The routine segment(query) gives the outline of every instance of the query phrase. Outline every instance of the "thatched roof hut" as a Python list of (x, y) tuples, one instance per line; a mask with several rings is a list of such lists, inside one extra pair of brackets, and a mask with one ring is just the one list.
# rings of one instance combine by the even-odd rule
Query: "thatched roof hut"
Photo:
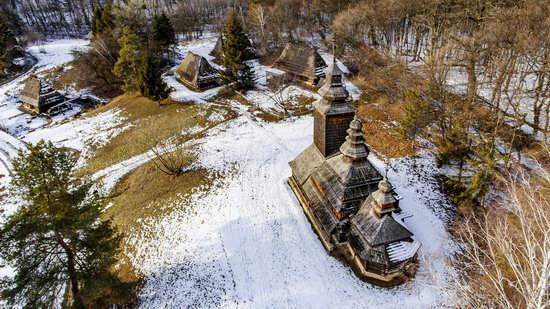
[(218, 86), (218, 80), (220, 76), (217, 70), (203, 57), (189, 51), (183, 61), (176, 71), (178, 81), (195, 90), (200, 91), (217, 86)]
[(324, 77), (324, 70), (327, 66), (326, 63), (315, 48), (304, 44), (294, 43), (288, 43), (277, 60), (276, 60), (272, 67), (282, 70), (302, 81), (312, 85), (317, 85), (320, 79)]
[(38, 113), (47, 113), (50, 108), (65, 101), (65, 97), (35, 76), (32, 76), (27, 79), (18, 100), (22, 103), (22, 107), (28, 110)]
[[(208, 54), (216, 58), (216, 61), (220, 61), (223, 54), (222, 48), (223, 44), (223, 35), (220, 35), (217, 40), (215, 45), (211, 52)], [(250, 44), (250, 48), (247, 52), (245, 60), (249, 60), (256, 59), (259, 57), (257, 49), (255, 44), (253, 40), (249, 38), (248, 37)]]
[(222, 35), (220, 35), (217, 40), (215, 45), (211, 52), (209, 54), (214, 57), (216, 58), (220, 58), (223, 55), (222, 50), (223, 40)]

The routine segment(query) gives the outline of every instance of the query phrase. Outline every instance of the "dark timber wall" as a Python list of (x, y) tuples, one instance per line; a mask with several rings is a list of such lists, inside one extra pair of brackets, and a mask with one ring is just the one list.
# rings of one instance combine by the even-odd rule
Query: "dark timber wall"
[(350, 123), (354, 117), (354, 113), (350, 113), (334, 115), (324, 115), (315, 109), (314, 114), (314, 143), (321, 153), (326, 157), (330, 156), (339, 150), (340, 146), (344, 143)]

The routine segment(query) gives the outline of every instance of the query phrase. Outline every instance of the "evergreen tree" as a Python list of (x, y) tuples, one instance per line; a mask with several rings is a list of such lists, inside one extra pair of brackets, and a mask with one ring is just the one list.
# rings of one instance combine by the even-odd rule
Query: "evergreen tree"
[(170, 89), (167, 85), (162, 78), (158, 62), (151, 53), (145, 53), (143, 57), (139, 77), (139, 88), (140, 92), (143, 96), (148, 98), (158, 103), (160, 107), (160, 102), (168, 97), (170, 93)]
[(12, 41), (12, 35), (4, 15), (0, 12), (0, 77), (3, 77), (5, 74), (5, 70), (10, 67), (8, 56), (8, 46), (11, 39)]
[(11, 215), (0, 232), (0, 257), (14, 267), (16, 272), (14, 278), (4, 279), (1, 295), (9, 304), (30, 308), (48, 308), (62, 296), (68, 307), (77, 308), (106, 307), (110, 304), (123, 304), (129, 302), (132, 285), (122, 283), (109, 271), (115, 264), (121, 239), (109, 220), (100, 220), (102, 200), (97, 194), (90, 194), (91, 183), (82, 183), (71, 175), (78, 159), (75, 154), (42, 141), (34, 146), (28, 146), (28, 152), (20, 151), (18, 156), (13, 162), (14, 175), (12, 181), (13, 191), (24, 203), (15, 214)]
[(223, 53), (222, 64), (224, 68), (221, 73), (221, 81), (225, 84), (231, 84), (235, 90), (246, 90), (254, 87), (254, 75), (252, 69), (247, 62), (253, 57), (251, 44), (244, 30), (241, 22), (236, 12), (231, 11), (223, 33), (222, 55)]
[(127, 92), (133, 92), (138, 90), (139, 84), (139, 77), (138, 79), (142, 55), (141, 49), (142, 43), (139, 37), (127, 26), (122, 29), (122, 33), (118, 41), (120, 47), (118, 59), (113, 69), (113, 74), (124, 82), (123, 90)]
[(472, 155), (467, 157), (466, 162), (468, 163), (468, 167), (473, 174), (465, 191), (458, 196), (458, 200), (464, 205), (470, 205), (479, 202), (481, 206), (484, 206), (486, 196), (489, 191), (489, 186), (494, 177), (494, 175), (498, 173), (496, 153), (493, 138), (483, 134), (479, 143), (472, 147)]
[(431, 116), (431, 108), (429, 103), (421, 96), (417, 90), (412, 90), (405, 93), (406, 101), (402, 108), (403, 114), (399, 121), (401, 137), (411, 139), (414, 147), (415, 141), (418, 135), (421, 134), (424, 128), (429, 125)]
[(97, 7), (94, 11), (90, 27), (93, 36), (99, 34), (108, 29), (112, 29), (115, 25), (114, 21), (114, 17), (112, 13), (112, 2), (113, 1), (109, 0), (104, 7)]
[(101, 19), (102, 13), (102, 9), (98, 7), (94, 10), (90, 26), (92, 34), (94, 37), (98, 34), (101, 33), (104, 28), (104, 26)]
[(170, 20), (166, 14), (163, 12), (159, 15), (155, 15), (153, 22), (153, 32), (152, 34), (153, 40), (158, 47), (164, 51), (168, 49), (172, 45), (176, 44), (176, 38), (174, 29)]

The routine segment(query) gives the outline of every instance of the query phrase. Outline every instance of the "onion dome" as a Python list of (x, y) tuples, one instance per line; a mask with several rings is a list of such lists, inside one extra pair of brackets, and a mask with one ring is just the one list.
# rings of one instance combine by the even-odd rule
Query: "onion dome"
[(325, 70), (325, 77), (326, 79), (324, 85), (319, 89), (318, 93), (325, 99), (329, 101), (344, 101), (348, 98), (349, 94), (343, 83), (343, 72), (336, 63), (336, 59), (334, 59), (332, 64)]
[(372, 193), (372, 196), (376, 203), (374, 209), (378, 214), (382, 214), (390, 212), (395, 209), (395, 203), (398, 201), (394, 194), (393, 187), (386, 177), (378, 184), (378, 190)]
[(347, 129), (348, 134), (345, 141), (340, 148), (340, 152), (348, 159), (352, 161), (357, 161), (366, 160), (369, 154), (369, 150), (365, 142), (363, 134), (362, 125), (361, 121), (356, 117), (351, 121), (348, 131)]

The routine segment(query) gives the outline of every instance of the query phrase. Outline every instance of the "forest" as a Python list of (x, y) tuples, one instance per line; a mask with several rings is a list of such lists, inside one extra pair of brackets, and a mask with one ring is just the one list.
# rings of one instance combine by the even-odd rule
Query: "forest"
[[(124, 93), (140, 93), (160, 105), (171, 93), (159, 74), (178, 61), (174, 46), (181, 42), (192, 42), (209, 33), (222, 33), (229, 38), (227, 16), (234, 16), (233, 25), (240, 23), (253, 43), (262, 64), (272, 64), (288, 42), (305, 43), (332, 53), (349, 69), (348, 79), (363, 92), (354, 104), (365, 125), (367, 143), (380, 155), (388, 159), (417, 156), (423, 152), (435, 153), (438, 167), (448, 171), (439, 178), (440, 188), (452, 202), (454, 216), (449, 220), (447, 229), (459, 245), (453, 261), (457, 274), (451, 278), (458, 307), (516, 308), (548, 308), (550, 300), (550, 1), (543, 0), (169, 0), (6, 0), (0, 4), (4, 27), (0, 23), (0, 54), (10, 46), (10, 39), (15, 37), (21, 46), (40, 44), (54, 38), (90, 38), (90, 49), (73, 51), (75, 59), (63, 76), (83, 88), (91, 87), (95, 94), (113, 98)], [(223, 60), (222, 66), (229, 68), (233, 65), (240, 73), (231, 75), (231, 69), (222, 72), (222, 78), (236, 82), (233, 90), (238, 94), (253, 87), (251, 68), (246, 66), (246, 58)], [(5, 68), (8, 58), (6, 50), (0, 60), (0, 68)]]

